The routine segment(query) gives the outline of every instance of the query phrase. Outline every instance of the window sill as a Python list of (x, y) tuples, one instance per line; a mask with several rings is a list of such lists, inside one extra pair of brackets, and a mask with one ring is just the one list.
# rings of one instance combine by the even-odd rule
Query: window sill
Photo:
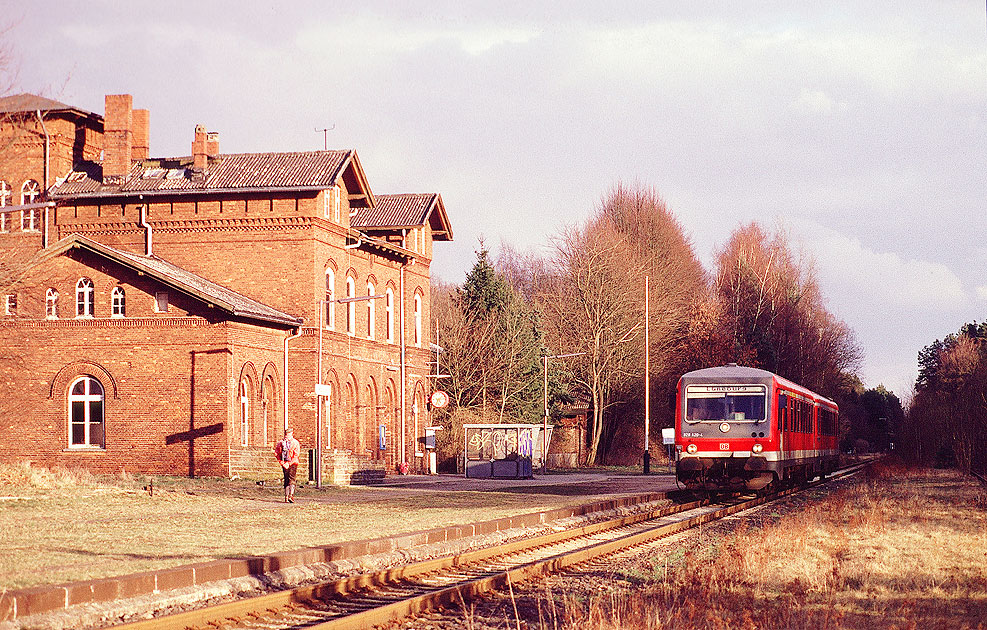
[(105, 453), (106, 451), (105, 447), (93, 446), (70, 446), (62, 450), (64, 452), (101, 453)]

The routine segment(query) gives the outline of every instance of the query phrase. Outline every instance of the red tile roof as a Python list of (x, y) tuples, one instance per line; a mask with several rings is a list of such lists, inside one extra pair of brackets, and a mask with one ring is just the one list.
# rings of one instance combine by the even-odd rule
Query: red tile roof
[(452, 235), (440, 194), (435, 193), (406, 193), (402, 194), (376, 195), (373, 207), (357, 209), (357, 213), (351, 220), (351, 227), (362, 230), (399, 229), (421, 227), (427, 223), (431, 224), (434, 237), (438, 240), (451, 240)]
[(95, 163), (82, 163), (49, 193), (52, 198), (75, 197), (114, 196), (124, 194), (166, 192), (173, 193), (277, 188), (300, 189), (321, 189), (331, 187), (354, 156), (353, 150), (286, 153), (266, 153), (224, 154), (211, 158), (202, 177), (196, 177), (191, 168), (192, 158), (149, 159), (134, 164), (129, 174), (119, 183), (102, 183), (102, 165)]
[(91, 116), (101, 118), (99, 115), (48, 98), (26, 93), (0, 98), (0, 114), (5, 114), (27, 112), (35, 112), (39, 110), (43, 112), (61, 111), (72, 112), (87, 117)]

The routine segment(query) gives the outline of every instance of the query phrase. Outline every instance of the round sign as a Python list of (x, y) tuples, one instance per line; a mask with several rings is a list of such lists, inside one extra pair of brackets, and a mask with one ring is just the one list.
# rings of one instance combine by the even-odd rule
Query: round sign
[(449, 397), (447, 393), (441, 390), (437, 390), (432, 394), (431, 399), (431, 403), (433, 407), (439, 408), (443, 408), (447, 406), (449, 402)]

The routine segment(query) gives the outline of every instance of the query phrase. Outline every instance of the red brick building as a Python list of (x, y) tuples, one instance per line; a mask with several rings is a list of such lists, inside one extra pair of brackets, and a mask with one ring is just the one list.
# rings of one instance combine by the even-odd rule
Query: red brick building
[(188, 157), (149, 158), (149, 113), (133, 109), (130, 95), (106, 96), (106, 118), (51, 101), (23, 95), (0, 100), (7, 151), (0, 155), (0, 191), (11, 191), (0, 211), (0, 291), (0, 376), (10, 394), (0, 404), (0, 420), (9, 437), (0, 443), (0, 457), (110, 471), (208, 475), (266, 476), (278, 470), (270, 449), (287, 424), (302, 443), (305, 466), (321, 450), (323, 480), (341, 484), (395, 470), (404, 462), (417, 469), (417, 441), (426, 423), (430, 262), (433, 243), (453, 238), (439, 194), (374, 195), (355, 151), (222, 154), (217, 134), (195, 128)]

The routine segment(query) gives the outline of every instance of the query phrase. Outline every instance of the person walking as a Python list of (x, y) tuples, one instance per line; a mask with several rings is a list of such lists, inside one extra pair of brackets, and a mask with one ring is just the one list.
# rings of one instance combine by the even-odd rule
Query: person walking
[(283, 478), (285, 502), (290, 503), (294, 503), (294, 498), (297, 470), (299, 462), (300, 446), (299, 442), (293, 437), (293, 429), (287, 428), (284, 432), (284, 439), (276, 443), (274, 447), (274, 451), (283, 470)]

